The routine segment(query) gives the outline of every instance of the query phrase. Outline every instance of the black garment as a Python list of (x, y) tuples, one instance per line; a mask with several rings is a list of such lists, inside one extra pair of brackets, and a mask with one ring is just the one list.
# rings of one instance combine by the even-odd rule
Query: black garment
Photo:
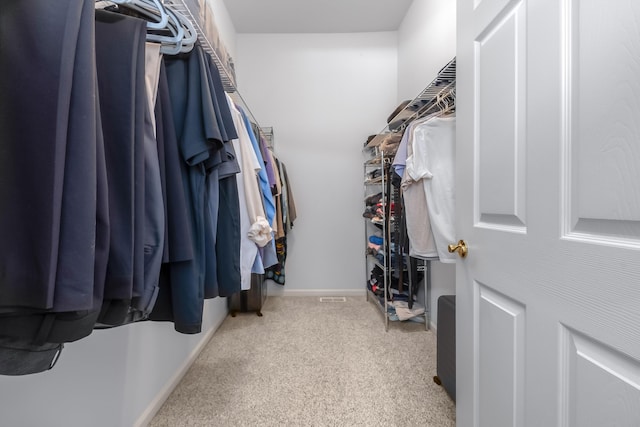
[(57, 361), (64, 345), (62, 344), (53, 344), (35, 345), (18, 339), (12, 338), (0, 337), (0, 375), (10, 375), (14, 376), (38, 373), (52, 369)]

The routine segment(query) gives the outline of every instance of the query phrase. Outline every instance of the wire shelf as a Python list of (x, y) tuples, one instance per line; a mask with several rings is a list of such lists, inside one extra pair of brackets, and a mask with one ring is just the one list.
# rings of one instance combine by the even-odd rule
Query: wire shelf
[(444, 66), (439, 72), (436, 78), (417, 96), (389, 120), (389, 124), (380, 132), (366, 144), (365, 148), (371, 148), (379, 146), (387, 135), (394, 132), (403, 131), (407, 125), (416, 119), (425, 116), (441, 106), (443, 102), (455, 103), (456, 77), (456, 57)]

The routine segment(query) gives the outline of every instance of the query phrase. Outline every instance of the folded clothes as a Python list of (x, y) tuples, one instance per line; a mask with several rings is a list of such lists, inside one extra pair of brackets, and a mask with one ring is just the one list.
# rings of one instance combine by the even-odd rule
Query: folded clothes
[(369, 237), (369, 242), (378, 245), (382, 245), (384, 241), (383, 238), (378, 236), (373, 235)]
[(380, 250), (381, 246), (381, 245), (376, 244), (369, 242), (368, 244), (368, 248), (372, 250), (376, 253)]
[(379, 193), (366, 197), (365, 202), (366, 205), (375, 205), (381, 201), (382, 197), (382, 193)]
[(370, 179), (372, 179), (383, 176), (382, 175), (382, 170), (380, 169), (375, 169), (367, 174)]
[(425, 313), (425, 308), (422, 306), (414, 302), (413, 304), (413, 308), (409, 309), (407, 301), (394, 301), (393, 304), (395, 308), (396, 313), (398, 317), (401, 321), (407, 320)]

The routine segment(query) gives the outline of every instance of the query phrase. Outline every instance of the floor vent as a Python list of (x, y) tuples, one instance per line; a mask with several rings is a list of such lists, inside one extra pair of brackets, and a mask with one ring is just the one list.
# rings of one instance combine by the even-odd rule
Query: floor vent
[(346, 297), (320, 297), (320, 302), (346, 302)]

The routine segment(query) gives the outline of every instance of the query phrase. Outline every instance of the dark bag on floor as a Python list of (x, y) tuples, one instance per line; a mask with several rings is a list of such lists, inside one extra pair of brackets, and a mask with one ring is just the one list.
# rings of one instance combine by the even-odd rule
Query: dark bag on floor
[(261, 310), (267, 295), (267, 284), (264, 280), (264, 275), (258, 274), (251, 274), (251, 289), (235, 293), (228, 298), (228, 307), (232, 317), (238, 312), (256, 312), (257, 316), (262, 316)]
[(436, 383), (441, 384), (452, 399), (456, 401), (456, 346), (455, 295), (443, 295), (438, 298), (437, 333), (437, 376), (433, 378)]

